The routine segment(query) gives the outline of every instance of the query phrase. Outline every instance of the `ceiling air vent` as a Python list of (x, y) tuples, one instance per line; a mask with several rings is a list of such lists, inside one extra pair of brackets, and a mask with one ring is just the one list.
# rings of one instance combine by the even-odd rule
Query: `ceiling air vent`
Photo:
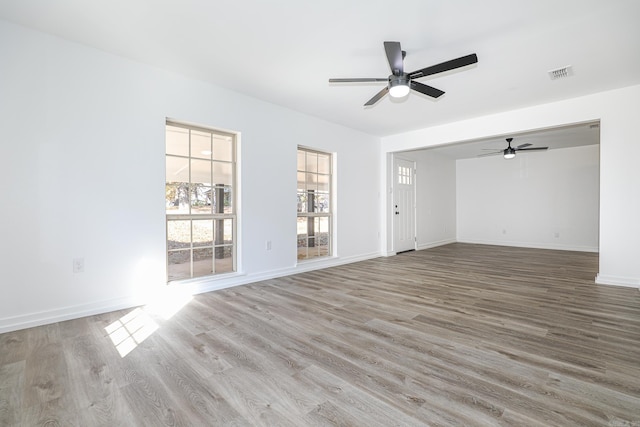
[(551, 80), (555, 80), (568, 77), (572, 75), (572, 69), (570, 65), (548, 71)]

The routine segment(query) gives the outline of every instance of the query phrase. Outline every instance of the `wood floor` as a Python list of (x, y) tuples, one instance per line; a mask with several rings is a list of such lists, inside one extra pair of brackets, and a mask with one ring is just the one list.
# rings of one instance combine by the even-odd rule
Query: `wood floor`
[[(640, 426), (640, 293), (637, 289), (594, 285), (598, 254), (461, 244), (452, 245), (352, 264), (199, 295), (170, 319), (152, 318), (158, 329), (144, 327), (145, 311), (126, 310), (0, 335), (0, 426), (175, 426), (253, 425), (278, 426), (439, 426)], [(129, 333), (140, 343), (122, 358), (114, 343), (127, 340), (113, 338), (117, 325), (128, 322)]]

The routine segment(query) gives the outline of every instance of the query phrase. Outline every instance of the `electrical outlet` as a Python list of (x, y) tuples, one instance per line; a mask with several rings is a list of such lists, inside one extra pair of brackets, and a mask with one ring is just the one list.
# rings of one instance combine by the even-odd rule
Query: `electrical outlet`
[(267, 240), (265, 246), (267, 251), (270, 251), (272, 248), (272, 242), (269, 240)]
[(554, 235), (555, 238), (559, 238), (560, 237), (560, 233), (559, 232), (555, 232)]
[(73, 273), (80, 273), (84, 272), (84, 258), (74, 258), (73, 261)]

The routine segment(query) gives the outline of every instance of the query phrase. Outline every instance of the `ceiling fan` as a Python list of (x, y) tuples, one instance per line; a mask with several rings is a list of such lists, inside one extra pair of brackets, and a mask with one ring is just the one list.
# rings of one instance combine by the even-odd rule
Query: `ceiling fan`
[(387, 82), (387, 86), (379, 92), (372, 98), (363, 105), (366, 106), (372, 106), (388, 93), (395, 98), (400, 98), (406, 96), (412, 89), (430, 97), (437, 98), (444, 94), (445, 92), (435, 88), (416, 81), (416, 79), (448, 71), (476, 63), (477, 63), (477, 57), (475, 53), (408, 73), (404, 73), (403, 61), (407, 53), (401, 50), (400, 42), (390, 41), (385, 41), (384, 46), (386, 54), (392, 73), (388, 78), (333, 78), (329, 79), (329, 83), (351, 83), (374, 82)]
[(532, 151), (547, 150), (549, 147), (533, 147), (529, 148), (532, 144), (528, 143), (522, 144), (516, 147), (511, 147), (511, 143), (513, 140), (513, 138), (505, 138), (508, 143), (508, 147), (504, 149), (483, 149), (486, 150), (491, 150), (494, 152), (479, 155), (478, 157), (488, 156), (500, 154), (504, 154), (503, 155), (505, 159), (513, 159), (516, 155), (516, 151)]

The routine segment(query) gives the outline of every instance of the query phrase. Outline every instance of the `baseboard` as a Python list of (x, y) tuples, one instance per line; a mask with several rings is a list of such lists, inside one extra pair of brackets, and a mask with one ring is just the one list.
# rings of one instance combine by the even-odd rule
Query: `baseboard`
[[(181, 288), (194, 294), (203, 293), (290, 275), (352, 263), (380, 257), (380, 253), (376, 252), (362, 255), (347, 257), (333, 257), (299, 263), (289, 268), (279, 269), (253, 274), (245, 274), (239, 273), (231, 274), (225, 277), (205, 280), (195, 280), (180, 284)], [(139, 298), (125, 297), (121, 298), (44, 311), (6, 318), (0, 318), (0, 333), (4, 333), (44, 325), (94, 315), (141, 306), (147, 303)]]
[(143, 304), (142, 301), (131, 298), (120, 298), (110, 300), (72, 306), (11, 317), (0, 319), (0, 333), (9, 332), (74, 319), (135, 307)]
[(595, 279), (596, 284), (616, 286), (628, 287), (637, 288), (640, 290), (640, 278), (635, 278), (614, 276), (610, 276), (598, 274)]
[(559, 244), (547, 243), (516, 242), (514, 241), (500, 241), (476, 239), (459, 239), (456, 241), (460, 243), (479, 244), (501, 246), (521, 247), (524, 248), (541, 249), (558, 250), (599, 253), (599, 247)]
[(446, 239), (438, 241), (430, 242), (419, 244), (417, 246), (417, 250), (423, 250), (445, 245), (455, 243), (458, 241), (454, 238), (455, 239)]
[(233, 277), (228, 280), (221, 280), (211, 279), (207, 281), (200, 282), (195, 288), (192, 288), (193, 294), (203, 293), (251, 283), (283, 277), (310, 271), (333, 267), (373, 259), (382, 255), (378, 252), (361, 255), (348, 257), (337, 257), (323, 258), (316, 260), (305, 261), (297, 264), (291, 267), (267, 271), (258, 273), (241, 275)]

